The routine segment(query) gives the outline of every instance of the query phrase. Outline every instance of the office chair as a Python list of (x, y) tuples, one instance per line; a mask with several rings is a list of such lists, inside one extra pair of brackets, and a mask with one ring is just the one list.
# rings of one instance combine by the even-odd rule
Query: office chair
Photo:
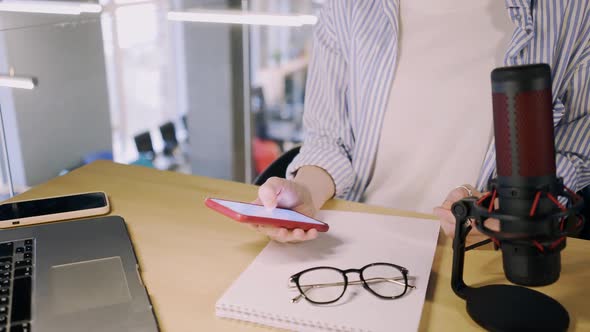
[(147, 132), (141, 133), (135, 136), (134, 137), (135, 144), (139, 155), (140, 159), (146, 159), (152, 161), (155, 159), (155, 153), (152, 142), (150, 133), (148, 130)]
[(300, 146), (298, 146), (284, 153), (264, 170), (261, 174), (258, 175), (254, 181), (254, 184), (260, 186), (265, 182), (271, 177), (278, 177), (285, 178), (286, 172), (288, 166), (299, 152), (300, 150)]
[(585, 224), (579, 235), (579, 237), (583, 239), (590, 240), (590, 186), (587, 187), (578, 192), (579, 195), (583, 197), (584, 201), (584, 207), (582, 213), (583, 216), (585, 220)]
[(163, 154), (166, 156), (172, 156), (174, 151), (179, 145), (176, 135), (175, 125), (171, 122), (167, 122), (159, 127), (159, 128), (164, 144)]

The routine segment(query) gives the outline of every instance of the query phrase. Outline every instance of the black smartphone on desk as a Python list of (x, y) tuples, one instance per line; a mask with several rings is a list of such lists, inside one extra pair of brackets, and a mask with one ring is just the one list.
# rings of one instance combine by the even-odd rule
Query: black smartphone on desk
[(4, 203), (0, 205), (0, 228), (8, 228), (18, 226), (35, 224), (54, 221), (81, 218), (106, 214), (110, 212), (110, 205), (106, 193), (102, 192), (89, 192), (68, 195), (29, 200), (10, 202)]

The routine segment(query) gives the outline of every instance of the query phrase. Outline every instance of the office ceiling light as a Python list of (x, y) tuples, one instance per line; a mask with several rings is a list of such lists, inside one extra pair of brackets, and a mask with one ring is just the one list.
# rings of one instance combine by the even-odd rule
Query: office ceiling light
[(317, 23), (317, 17), (313, 15), (293, 15), (275, 14), (248, 12), (236, 10), (225, 10), (213, 11), (195, 10), (182, 12), (174, 11), (168, 12), (167, 16), (168, 20), (174, 21), (191, 22), (218, 23), (255, 25), (278, 26), (285, 26), (298, 27), (304, 25), (313, 25)]
[(75, 15), (79, 15), (83, 13), (99, 13), (103, 10), (101, 4), (83, 2), (61, 1), (39, 1), (17, 0), (5, 0), (0, 2), (0, 12), (18, 12), (29, 13), (52, 14)]
[(0, 87), (14, 88), (21, 89), (26, 89), (31, 90), (36, 87), (37, 83), (35, 78), (10, 76), (0, 75)]

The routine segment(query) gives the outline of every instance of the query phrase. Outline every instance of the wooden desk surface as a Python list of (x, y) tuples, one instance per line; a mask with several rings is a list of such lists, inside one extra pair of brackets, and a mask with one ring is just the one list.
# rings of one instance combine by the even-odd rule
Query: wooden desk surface
[[(229, 286), (251, 262), (268, 241), (265, 237), (206, 208), (202, 202), (209, 196), (248, 201), (255, 198), (256, 186), (155, 170), (137, 166), (129, 166), (100, 161), (36, 187), (16, 198), (25, 199), (89, 191), (104, 191), (108, 193), (112, 206), (112, 214), (123, 216), (126, 221), (143, 271), (142, 275), (153, 302), (163, 331), (251, 331), (269, 329), (248, 323), (217, 318), (214, 313), (216, 301)], [(440, 236), (419, 330), (446, 331), (460, 331), (481, 330), (467, 315), (464, 302), (453, 293), (450, 287), (452, 256), (450, 241)], [(551, 286), (543, 287), (542, 291), (560, 301), (570, 313), (571, 330), (590, 332), (590, 242), (568, 238), (568, 246), (562, 253), (562, 272), (560, 280)], [(506, 283), (502, 269), (500, 252), (485, 249), (469, 252), (466, 258), (465, 279), (468, 284), (479, 285), (494, 283)], [(360, 211), (395, 215), (420, 216), (416, 214), (337, 200), (329, 203), (326, 208), (353, 211)]]

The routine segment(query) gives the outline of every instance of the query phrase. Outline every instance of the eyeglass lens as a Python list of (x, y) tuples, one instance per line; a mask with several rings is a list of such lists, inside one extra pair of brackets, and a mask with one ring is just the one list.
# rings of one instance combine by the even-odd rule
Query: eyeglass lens
[(406, 286), (404, 277), (401, 271), (394, 267), (387, 265), (373, 265), (364, 269), (362, 273), (364, 279), (368, 287), (377, 294), (384, 297), (394, 297), (402, 295), (404, 293)]
[(341, 272), (331, 269), (326, 269), (322, 268), (322, 269), (311, 270), (301, 275), (299, 281), (300, 291), (305, 294), (306, 298), (314, 302), (323, 303), (334, 301), (341, 297), (343, 295), (346, 286), (344, 276)]

